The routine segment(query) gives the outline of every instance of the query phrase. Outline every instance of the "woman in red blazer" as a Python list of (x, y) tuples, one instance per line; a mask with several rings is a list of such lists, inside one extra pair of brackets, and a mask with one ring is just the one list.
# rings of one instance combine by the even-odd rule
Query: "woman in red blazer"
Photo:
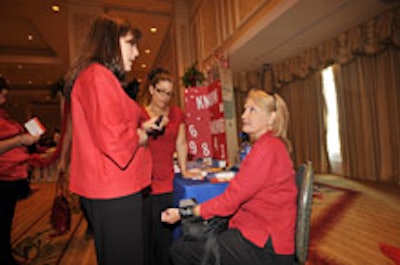
[[(224, 193), (187, 211), (181, 211), (183, 218), (191, 214), (207, 219), (217, 216), (230, 216), (229, 229), (219, 235), (218, 241), (220, 254), (220, 263), (226, 265), (243, 265), (292, 264), (294, 259), (295, 245), (296, 202), (297, 192), (292, 161), (289, 154), (290, 143), (287, 137), (288, 111), (285, 103), (279, 95), (271, 95), (261, 90), (251, 90), (248, 95), (242, 116), (242, 131), (250, 135), (253, 142), (252, 149), (243, 161), (239, 171), (227, 188)], [(174, 264), (200, 264), (204, 253), (204, 241), (185, 241), (181, 238), (170, 248)], [(181, 218), (179, 209), (171, 208), (162, 213), (162, 221), (169, 223), (175, 223)]]
[(106, 265), (143, 264), (143, 230), (142, 213), (143, 201), (141, 191), (150, 185), (152, 165), (151, 155), (146, 145), (148, 137), (146, 132), (152, 129), (161, 129), (155, 122), (156, 118), (146, 121), (142, 108), (126, 94), (122, 86), (125, 82), (125, 72), (132, 70), (132, 63), (139, 54), (137, 43), (141, 33), (132, 27), (128, 21), (107, 15), (102, 15), (96, 19), (90, 30), (86, 44), (78, 61), (71, 69), (66, 80), (66, 95), (71, 104), (72, 134), (72, 143), (70, 173), (70, 190), (79, 195), (82, 206), (93, 229), (98, 264)]

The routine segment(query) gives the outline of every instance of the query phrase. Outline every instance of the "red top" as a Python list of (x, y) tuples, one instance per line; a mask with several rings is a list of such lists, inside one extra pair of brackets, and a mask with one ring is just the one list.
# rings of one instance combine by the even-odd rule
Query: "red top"
[[(27, 162), (29, 155), (25, 146), (21, 146), (12, 149), (0, 155), (0, 180), (5, 181), (13, 181), (26, 178), (28, 166)], [(25, 132), (22, 126), (16, 122), (12, 121), (4, 110), (0, 109), (0, 141), (13, 137), (17, 135)]]
[(73, 127), (72, 134), (72, 142), (70, 176), (70, 190), (84, 197), (95, 199), (110, 199), (128, 195), (138, 192), (150, 184), (151, 169), (152, 167), (150, 150), (138, 144), (139, 138), (137, 130), (144, 118), (144, 114), (142, 108), (126, 94), (114, 74), (102, 65), (98, 64), (93, 64), (79, 74), (73, 87), (71, 95), (71, 113)]
[(269, 237), (271, 237), (274, 248), (277, 254), (285, 254), (287, 255), (295, 253), (295, 231), (297, 204), (296, 202), (297, 192), (292, 161), (283, 142), (269, 133), (265, 133), (256, 141), (251, 150), (242, 163), (239, 171), (227, 188), (224, 193), (202, 204), (200, 208), (202, 218), (208, 219), (216, 215), (223, 216), (233, 215), (230, 220), (229, 227), (239, 229), (243, 236), (256, 245), (260, 247), (264, 247)]
[[(173, 191), (173, 180), (174, 176), (173, 163), (173, 154), (176, 149), (176, 141), (180, 125), (184, 123), (185, 117), (183, 111), (179, 108), (175, 106), (171, 106), (168, 117), (169, 121), (166, 126), (164, 135), (159, 136), (155, 139), (149, 137), (148, 145), (152, 155), (153, 161), (151, 192), (153, 194), (159, 194)], [(147, 118), (151, 117), (146, 111)]]

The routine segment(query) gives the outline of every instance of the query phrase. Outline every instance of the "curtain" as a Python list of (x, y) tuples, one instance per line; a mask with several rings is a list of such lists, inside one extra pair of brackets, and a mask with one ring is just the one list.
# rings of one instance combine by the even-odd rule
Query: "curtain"
[[(296, 167), (306, 160), (312, 160), (316, 173), (336, 173), (357, 179), (396, 183), (400, 186), (400, 97), (400, 7), (397, 5), (387, 12), (371, 19), (362, 25), (356, 26), (321, 44), (286, 60), (268, 65), (263, 87), (278, 92), (287, 102), (291, 118), (289, 124), (289, 137), (293, 145), (293, 158)], [(339, 171), (329, 164), (326, 141), (326, 124), (325, 120), (326, 110), (322, 93), (321, 69), (334, 64), (334, 73), (336, 78), (341, 144), (343, 164)], [(244, 93), (236, 94), (236, 100), (242, 104)], [(237, 86), (247, 91), (248, 86), (239, 85)]]
[[(273, 79), (273, 86), (281, 91), (290, 107), (292, 118), (290, 131), (295, 150), (294, 155), (294, 160), (299, 163), (306, 159), (312, 160), (318, 173), (337, 173), (357, 179), (396, 183), (400, 186), (399, 167), (400, 163), (399, 152), (400, 131), (399, 127), (400, 121), (399, 115), (400, 69), (399, 55), (400, 39), (400, 9), (397, 5), (391, 10), (360, 25), (344, 32), (334, 38), (289, 59), (272, 65)], [(325, 132), (326, 128), (324, 120), (325, 110), (321, 96), (321, 87), (317, 85), (315, 74), (319, 75), (321, 69), (334, 63), (339, 64), (334, 67), (337, 89), (342, 155), (343, 162), (340, 170), (330, 166), (326, 154)]]
[(284, 86), (279, 90), (279, 94), (283, 97), (288, 106), (290, 117), (288, 134), (293, 146), (293, 152), (292, 157), (294, 161), (296, 168), (302, 163), (309, 160), (312, 161), (315, 172), (324, 173), (329, 170), (328, 159), (326, 145), (326, 128), (325, 124), (326, 108), (322, 92), (321, 74), (316, 72), (304, 79), (299, 79)]
[(357, 179), (396, 183), (400, 184), (399, 178), (400, 166), (400, 77), (400, 50), (392, 47), (374, 56), (368, 56), (358, 57), (346, 65), (335, 65), (334, 70), (337, 88), (339, 107), (339, 122), (341, 130), (343, 166), (344, 175)]

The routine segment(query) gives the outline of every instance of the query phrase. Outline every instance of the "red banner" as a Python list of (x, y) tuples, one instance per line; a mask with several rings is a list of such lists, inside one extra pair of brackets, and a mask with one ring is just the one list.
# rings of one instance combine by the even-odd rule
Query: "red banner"
[(190, 88), (185, 90), (185, 105), (186, 115), (187, 133), (189, 152), (195, 159), (209, 157), (216, 159), (225, 160), (227, 159), (227, 153), (223, 104), (221, 92), (221, 85), (218, 80), (207, 87), (200, 87)]

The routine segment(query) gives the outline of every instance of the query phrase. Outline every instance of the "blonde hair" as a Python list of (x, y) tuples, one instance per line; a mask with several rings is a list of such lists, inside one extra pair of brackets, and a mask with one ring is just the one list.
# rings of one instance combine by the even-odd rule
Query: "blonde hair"
[(285, 102), (282, 97), (275, 93), (269, 93), (260, 89), (251, 89), (248, 94), (247, 99), (250, 99), (256, 103), (260, 108), (264, 109), (267, 113), (271, 113), (276, 112), (274, 123), (272, 125), (272, 130), (273, 135), (280, 138), (285, 144), (290, 153), (292, 149), (290, 141), (287, 136), (287, 132), (289, 119), (289, 113)]

